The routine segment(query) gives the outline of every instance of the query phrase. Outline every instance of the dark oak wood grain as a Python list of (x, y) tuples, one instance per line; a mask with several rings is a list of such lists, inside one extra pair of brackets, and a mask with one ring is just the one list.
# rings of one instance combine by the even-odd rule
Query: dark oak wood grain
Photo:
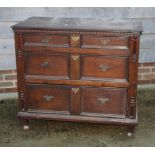
[(106, 21), (98, 19), (67, 19), (55, 18), (33, 17), (13, 26), (13, 28), (15, 35), (15, 43), (17, 67), (18, 90), (19, 96), (19, 108), (17, 116), (28, 126), (29, 119), (40, 119), (83, 122), (113, 124), (128, 126), (128, 132), (132, 132), (138, 122), (136, 101), (137, 85), (137, 74), (139, 51), (139, 43), (142, 27), (141, 23), (130, 23), (119, 21)]
[(122, 57), (104, 56), (106, 57), (100, 56), (93, 56), (85, 55), (81, 57), (81, 78), (86, 77), (91, 78), (89, 79), (96, 78), (97, 81), (97, 78), (103, 79), (101, 78), (118, 79), (124, 79), (128, 80), (128, 57)]
[(24, 44), (27, 45), (34, 45), (39, 46), (37, 45), (50, 46), (56, 46), (69, 47), (69, 39), (68, 35), (54, 35), (44, 34), (40, 34), (28, 33), (24, 35)]
[(62, 53), (81, 54), (102, 55), (106, 55), (123, 56), (129, 56), (130, 52), (129, 49), (122, 49), (119, 47), (118, 46), (113, 48), (112, 47), (108, 48), (108, 47), (100, 49), (96, 49), (90, 48), (86, 49), (85, 47), (85, 49), (81, 48), (72, 48), (74, 47), (69, 48), (65, 48), (59, 47), (60, 48), (54, 47), (44, 46), (40, 45), (36, 46), (28, 45), (24, 45), (24, 51), (29, 52), (58, 52)]
[(103, 113), (104, 115), (104, 116), (109, 114), (111, 115), (115, 115), (116, 118), (116, 115), (121, 115), (125, 117), (126, 117), (126, 104), (125, 104), (127, 101), (127, 89), (123, 88), (107, 88), (99, 87), (101, 88), (95, 87), (84, 87), (82, 88), (81, 101), (81, 111), (87, 113), (95, 113), (99, 115), (97, 116), (102, 116)]
[(118, 118), (117, 119), (115, 118), (99, 117), (82, 116), (76, 115), (67, 115), (53, 114), (49, 114), (43, 113), (45, 114), (39, 113), (33, 113), (23, 112), (19, 112), (17, 115), (18, 118), (23, 119), (29, 118), (32, 119), (37, 119), (52, 120), (63, 121), (76, 122), (80, 122), (97, 123), (112, 124), (121, 125), (130, 126), (134, 126), (134, 127), (136, 126), (138, 122), (137, 119), (133, 119), (125, 118), (126, 119)]
[(25, 87), (27, 87), (27, 93), (28, 97), (27, 99), (28, 109), (43, 110), (60, 111), (69, 111), (70, 101), (70, 87), (68, 86), (59, 86), (47, 85), (42, 84), (42, 85), (33, 84), (29, 84)]
[[(110, 80), (104, 79), (104, 82), (102, 78), (102, 80), (94, 80), (96, 79), (92, 80), (88, 79), (74, 80), (65, 80), (64, 81), (65, 77), (56, 77), (53, 78), (45, 76), (40, 76), (36, 75), (38, 76), (26, 76), (25, 82), (26, 81), (28, 83), (38, 83), (42, 84), (43, 83), (54, 84), (58, 84), (73, 85), (80, 86), (78, 85), (85, 86), (89, 86), (106, 87), (113, 87), (120, 88), (120, 87), (124, 88), (129, 87), (129, 82), (128, 82), (124, 80)], [(57, 80), (55, 79), (57, 78)]]
[(42, 75), (57, 76), (61, 76), (65, 77), (65, 76), (69, 78), (70, 69), (69, 68), (69, 55), (65, 54), (60, 54), (54, 53), (48, 54), (50, 53), (26, 53), (25, 51), (24, 56), (25, 56), (24, 58), (26, 62), (25, 65), (25, 74), (28, 75)]
[(71, 73), (71, 80), (79, 80), (80, 78), (80, 55), (78, 54), (71, 54), (71, 61), (70, 59), (71, 63), (71, 69), (70, 67), (71, 72), (70, 70)]
[(94, 36), (83, 36), (82, 38), (82, 42), (81, 44), (82, 48), (98, 48), (115, 47), (117, 46), (121, 48), (128, 48), (128, 39), (127, 35), (126, 37), (110, 37)]
[(71, 93), (71, 106), (70, 113), (73, 115), (80, 115), (81, 111), (80, 99), (81, 97), (81, 90), (79, 86), (72, 86)]

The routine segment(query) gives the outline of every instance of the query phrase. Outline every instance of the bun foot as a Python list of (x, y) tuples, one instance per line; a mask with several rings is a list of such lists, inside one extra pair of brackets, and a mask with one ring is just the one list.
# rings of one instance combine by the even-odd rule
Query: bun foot
[(29, 120), (27, 119), (22, 119), (22, 126), (23, 130), (29, 130), (30, 128), (29, 124)]
[(23, 125), (23, 130), (29, 130), (30, 129), (29, 125)]
[(132, 136), (134, 132), (135, 126), (128, 126), (127, 129), (127, 136), (130, 137)]
[(127, 134), (128, 137), (131, 137), (133, 133), (129, 132)]

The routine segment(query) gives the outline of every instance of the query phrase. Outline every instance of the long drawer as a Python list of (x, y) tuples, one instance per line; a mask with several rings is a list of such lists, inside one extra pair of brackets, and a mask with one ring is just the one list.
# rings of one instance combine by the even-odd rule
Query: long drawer
[(80, 115), (84, 115), (104, 117), (114, 117), (125, 118), (126, 116), (127, 94), (127, 89), (125, 88), (116, 88), (96, 87), (82, 86), (74, 88), (73, 86), (60, 85), (42, 84), (27, 84), (26, 86), (28, 98), (28, 111), (32, 111), (35, 112), (39, 111), (50, 112), (66, 112), (70, 113), (74, 115), (74, 112), (71, 107), (75, 106), (75, 104), (73, 98), (79, 98), (78, 102), (76, 99), (76, 107), (80, 107), (80, 109), (75, 109), (75, 115), (78, 110)]
[(127, 36), (107, 37), (105, 36), (96, 36), (78, 35), (74, 35), (74, 34), (70, 36), (68, 35), (58, 34), (54, 34), (38, 33), (40, 34), (32, 33), (28, 33), (24, 34), (24, 45), (42, 46), (61, 47), (71, 47), (87, 48), (102, 49), (106, 48), (117, 49), (129, 49), (129, 37)]
[(107, 56), (85, 55), (72, 55), (68, 53), (58, 53), (36, 52), (24, 52), (25, 66), (25, 75), (32, 76), (30, 77), (35, 76), (35, 78), (43, 78), (48, 77), (55, 80), (72, 80), (71, 75), (75, 75), (76, 73), (76, 78), (72, 79), (74, 80), (91, 81), (101, 81), (122, 82), (127, 82), (128, 80), (129, 58), (128, 56), (120, 57), (122, 56)]

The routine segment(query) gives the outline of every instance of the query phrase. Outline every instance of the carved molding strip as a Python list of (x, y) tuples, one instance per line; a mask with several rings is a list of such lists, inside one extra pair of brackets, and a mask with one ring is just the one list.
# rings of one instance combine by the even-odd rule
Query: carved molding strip
[(135, 103), (136, 99), (133, 95), (130, 100), (130, 118), (133, 119), (135, 115), (134, 113), (135, 105)]
[(137, 59), (137, 50), (136, 52), (137, 48), (136, 50), (137, 42), (138, 37), (135, 35), (133, 37), (133, 51), (132, 58), (132, 62), (136, 63)]
[(135, 106), (135, 97), (133, 95), (130, 100), (130, 105), (131, 107)]
[(105, 30), (101, 31), (78, 31), (62, 30), (40, 30), (24, 29), (18, 29), (13, 31), (18, 32), (33, 32), (50, 33), (63, 34), (61, 33), (70, 34), (82, 34), (86, 35), (84, 34), (88, 35), (86, 34), (93, 35), (98, 35), (113, 36), (128, 35), (129, 35), (129, 36), (138, 34), (141, 32), (117, 32), (103, 31)]
[(137, 55), (134, 53), (132, 56), (132, 60), (135, 64), (137, 60)]
[[(19, 86), (18, 84), (19, 94), (19, 98), (21, 101), (20, 100), (21, 111), (25, 111), (25, 92), (24, 88), (25, 88), (24, 82), (25, 84), (24, 79), (24, 75), (23, 77), (24, 73), (23, 54), (23, 34), (22, 32), (20, 33), (19, 34), (18, 48), (17, 51), (18, 49), (17, 54), (18, 58), (17, 73), (18, 80)], [(20, 65), (20, 69), (18, 68)]]
[(20, 90), (19, 94), (19, 98), (23, 100), (24, 100), (24, 91), (22, 90)]
[(18, 50), (17, 54), (18, 52), (18, 57), (22, 57), (22, 52), (23, 51), (19, 50)]

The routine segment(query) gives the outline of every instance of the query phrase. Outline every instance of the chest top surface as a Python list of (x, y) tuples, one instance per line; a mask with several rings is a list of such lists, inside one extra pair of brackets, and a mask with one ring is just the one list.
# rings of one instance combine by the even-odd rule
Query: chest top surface
[(14, 30), (19, 29), (40, 29), (59, 30), (80, 30), (87, 31), (85, 30), (96, 31), (110, 31), (129, 32), (135, 31), (137, 32), (141, 32), (142, 30), (142, 23), (138, 22), (131, 22), (119, 19), (116, 20), (114, 19), (105, 20), (101, 19), (94, 19), (88, 18), (90, 19), (71, 18), (58, 18), (40, 17), (31, 17), (26, 20), (21, 22), (17, 24), (12, 27)]

